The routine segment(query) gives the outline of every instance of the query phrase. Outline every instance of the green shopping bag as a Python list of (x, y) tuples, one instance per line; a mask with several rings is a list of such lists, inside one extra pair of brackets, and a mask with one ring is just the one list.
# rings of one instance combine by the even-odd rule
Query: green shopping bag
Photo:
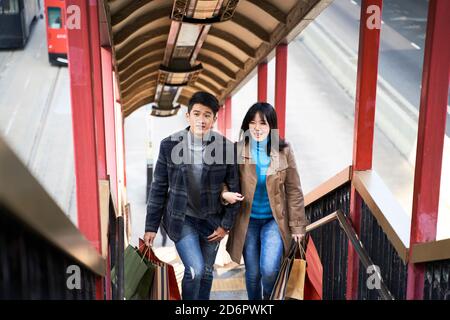
[[(153, 263), (149, 261), (144, 257), (143, 260), (146, 264), (147, 266), (147, 270), (141, 279), (139, 283), (135, 293), (131, 298), (131, 300), (149, 300), (150, 298), (150, 292), (153, 282), (156, 267)], [(138, 253), (140, 254), (139, 250)]]
[[(128, 300), (132, 298), (135, 294), (137, 290), (142, 279), (149, 269), (148, 265), (141, 256), (138, 252), (133, 246), (129, 245), (126, 249), (124, 253), (124, 277), (125, 299)], [(116, 268), (114, 267), (111, 271), (111, 279), (114, 284), (117, 282), (117, 277)]]

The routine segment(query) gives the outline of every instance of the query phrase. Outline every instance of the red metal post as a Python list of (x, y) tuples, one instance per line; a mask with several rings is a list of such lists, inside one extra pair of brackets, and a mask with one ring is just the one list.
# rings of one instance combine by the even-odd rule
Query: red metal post
[[(98, 1), (89, 1), (89, 30), (92, 66), (93, 88), (95, 127), (96, 139), (97, 163), (98, 179), (107, 180), (107, 175), (106, 153), (105, 134), (105, 124), (103, 98), (102, 71), (101, 61), (99, 21)], [(96, 284), (96, 293), (97, 299), (104, 299), (104, 294), (103, 285), (105, 285), (109, 288), (110, 277), (108, 267), (106, 281), (103, 283), (101, 279), (97, 279)]]
[(277, 113), (279, 133), (282, 138), (286, 137), (285, 136), (286, 110), (287, 69), (287, 62), (288, 44), (279, 44), (276, 49), (276, 66), (275, 89), (275, 108)]
[(89, 21), (90, 35), (91, 53), (93, 77), (93, 86), (95, 113), (95, 122), (96, 134), (97, 148), (98, 178), (103, 180), (107, 179), (106, 158), (105, 133), (105, 127), (103, 103), (102, 75), (100, 45), (99, 21), (97, 1), (89, 1)]
[[(361, 11), (357, 75), (356, 92), (355, 117), (353, 151), (353, 170), (370, 170), (372, 166), (373, 146), (377, 82), (381, 20), (382, 0), (363, 0), (361, 4)], [(346, 294), (347, 299), (357, 299), (358, 290), (359, 258), (351, 243), (349, 241), (348, 248), (347, 283)], [(355, 230), (359, 235), (360, 225), (362, 199), (353, 186), (351, 191), (350, 216)], [(374, 12), (373, 8), (378, 8)]]
[(231, 97), (227, 97), (225, 101), (225, 136), (229, 139), (231, 138), (232, 128), (232, 102)]
[[(101, 48), (101, 59), (102, 71), (103, 93), (105, 128), (105, 142), (106, 156), (107, 174), (109, 177), (111, 195), (117, 205), (118, 201), (117, 197), (118, 193), (117, 188), (117, 172), (116, 149), (114, 106), (114, 101), (113, 72), (111, 48)], [(111, 300), (110, 272), (109, 255), (108, 256), (108, 263), (106, 287), (106, 300)]]
[(225, 111), (226, 105), (224, 105), (220, 107), (218, 112), (217, 115), (217, 127), (219, 132), (223, 135), (225, 135)]
[(267, 102), (267, 84), (268, 80), (267, 62), (263, 62), (258, 65), (258, 102)]
[[(348, 300), (357, 300), (358, 288), (359, 264), (360, 263), (359, 258), (353, 246), (349, 241), (348, 245), (347, 268), (347, 275), (346, 298)], [(352, 184), (350, 194), (350, 217), (352, 221), (353, 227), (356, 233), (359, 234), (360, 232), (360, 225), (361, 213), (362, 199), (361, 197), (353, 185)]]
[(122, 142), (123, 148), (122, 146), (123, 156), (123, 165), (124, 183), (125, 188), (127, 184), (126, 175), (126, 152), (125, 135), (125, 131), (124, 126), (125, 128), (125, 118), (123, 114), (123, 112), (121, 112), (122, 126)]
[[(96, 141), (96, 128), (94, 93), (93, 81), (92, 76), (94, 71), (91, 58), (90, 33), (89, 23), (90, 17), (88, 3), (84, 0), (66, 0), (66, 7), (73, 6), (79, 8), (79, 27), (67, 28), (68, 40), (68, 52), (71, 89), (71, 97), (73, 132), (77, 198), (78, 228), (99, 252), (101, 252), (101, 232), (99, 208), (99, 196)], [(103, 296), (102, 281), (98, 277), (96, 296), (100, 300)]]
[[(410, 241), (410, 249), (415, 244), (436, 240), (441, 175), (444, 139), (445, 134), (449, 81), (448, 72), (450, 68), (450, 44), (449, 40), (450, 28), (450, 0), (430, 0), (429, 5), (426, 42), (425, 47), (419, 120), (414, 186), (411, 230)], [(407, 299), (423, 299), (424, 281), (424, 264), (410, 264), (408, 266)]]
[(116, 133), (115, 130), (114, 93), (112, 57), (111, 50), (110, 48), (102, 48), (101, 51), (102, 66), (103, 88), (104, 111), (105, 127), (105, 138), (107, 161), (107, 173), (110, 179), (111, 194), (117, 206), (118, 203), (118, 192), (117, 169)]

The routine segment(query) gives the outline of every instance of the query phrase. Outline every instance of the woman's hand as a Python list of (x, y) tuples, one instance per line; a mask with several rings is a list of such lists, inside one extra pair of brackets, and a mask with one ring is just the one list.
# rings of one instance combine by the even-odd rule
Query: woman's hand
[(305, 235), (306, 234), (292, 234), (292, 238), (293, 238), (295, 242), (300, 242), (304, 239)]
[(241, 201), (245, 198), (240, 193), (230, 192), (223, 192), (222, 195), (222, 197), (227, 203), (232, 204), (236, 203), (237, 201)]

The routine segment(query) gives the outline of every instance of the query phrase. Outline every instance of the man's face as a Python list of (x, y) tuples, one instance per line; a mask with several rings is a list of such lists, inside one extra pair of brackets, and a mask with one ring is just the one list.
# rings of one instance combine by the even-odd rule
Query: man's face
[(195, 135), (200, 137), (207, 133), (210, 129), (211, 130), (216, 120), (216, 118), (213, 113), (211, 109), (201, 104), (195, 104), (192, 108), (190, 113), (186, 113), (186, 117), (189, 123), (191, 132)]

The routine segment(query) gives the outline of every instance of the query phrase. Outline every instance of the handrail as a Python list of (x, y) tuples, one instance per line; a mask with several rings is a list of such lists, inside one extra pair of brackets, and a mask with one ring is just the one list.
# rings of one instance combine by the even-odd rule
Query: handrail
[[(364, 248), (361, 241), (360, 241), (356, 232), (353, 228), (351, 224), (341, 210), (336, 211), (312, 223), (305, 228), (307, 233), (334, 221), (338, 219), (340, 226), (347, 236), (355, 250), (361, 262), (366, 269), (374, 265), (370, 257)], [(380, 273), (378, 268), (374, 268), (375, 275), (376, 275), (380, 283), (380, 287), (376, 288), (379, 292), (382, 299), (385, 300), (394, 300), (394, 298), (385, 284)]]
[(6, 206), (11, 214), (64, 253), (76, 260), (93, 272), (100, 276), (104, 276), (106, 272), (106, 261), (70, 220), (29, 171), (4, 141), (0, 138), (0, 202)]
[(450, 239), (440, 240), (436, 241), (417, 244), (414, 244), (411, 249), (410, 258), (410, 263), (417, 263), (433, 261), (445, 260), (450, 259)]
[(335, 212), (330, 214), (314, 222), (307, 225), (305, 229), (307, 233), (312, 231), (329, 223), (337, 219), (337, 211)]
[[(305, 207), (316, 201), (350, 181), (356, 189), (370, 209), (375, 218), (402, 260), (406, 263), (408, 260), (410, 219), (395, 199), (391, 192), (387, 188), (375, 171), (371, 170), (365, 171), (354, 171), (351, 165), (320, 185), (312, 191), (305, 195)], [(401, 229), (401, 234), (398, 233)]]
[[(374, 170), (360, 171), (353, 171), (351, 165), (317, 187), (312, 191), (305, 195), (305, 207), (311, 204), (350, 181), (360, 195), (366, 204), (398, 254), (404, 263), (422, 263), (426, 262), (450, 259), (450, 239), (445, 239), (423, 243), (415, 244), (410, 248), (409, 237), (411, 219), (402, 208), (394, 197)], [(327, 221), (322, 219), (313, 223), (308, 228), (316, 228), (322, 225), (322, 220), (325, 224)], [(330, 216), (325, 218), (330, 219), (334, 219)]]

